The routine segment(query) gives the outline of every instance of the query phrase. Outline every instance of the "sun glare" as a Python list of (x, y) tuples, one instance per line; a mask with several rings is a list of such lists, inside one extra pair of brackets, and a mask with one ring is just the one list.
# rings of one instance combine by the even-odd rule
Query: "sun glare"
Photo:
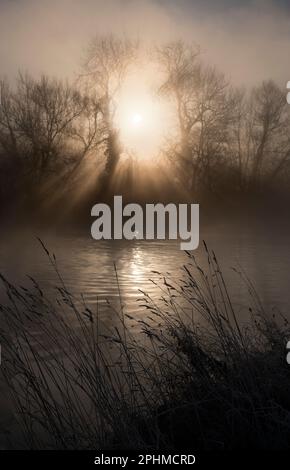
[(135, 127), (139, 127), (143, 122), (143, 118), (141, 114), (140, 113), (137, 113), (133, 114), (131, 118), (132, 124)]
[(153, 77), (147, 72), (141, 79), (139, 74), (135, 74), (128, 78), (117, 101), (116, 120), (116, 125), (120, 132), (120, 136), (125, 152), (132, 154), (138, 158), (147, 159), (153, 159), (158, 153), (168, 129), (168, 118), (169, 114), (167, 105), (154, 95), (152, 83)]

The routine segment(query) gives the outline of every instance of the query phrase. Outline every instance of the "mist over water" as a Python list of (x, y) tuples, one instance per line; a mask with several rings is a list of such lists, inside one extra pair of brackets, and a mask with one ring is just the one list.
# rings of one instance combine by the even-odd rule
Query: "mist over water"
[[(160, 277), (155, 271), (177, 280), (183, 277), (182, 267), (188, 260), (186, 254), (180, 249), (180, 241), (158, 241), (128, 240), (94, 241), (87, 233), (75, 234), (66, 234), (38, 233), (41, 231), (26, 230), (23, 235), (12, 233), (1, 236), (0, 251), (0, 271), (13, 283), (29, 286), (27, 275), (33, 276), (54, 299), (56, 286), (60, 284), (57, 276), (36, 237), (41, 237), (49, 251), (56, 255), (59, 270), (66, 286), (80, 300), (82, 293), (88, 306), (95, 310), (98, 302), (102, 321), (109, 326), (114, 322), (114, 315), (108, 301), (116, 308), (120, 308), (119, 290), (114, 268), (114, 262), (117, 268), (121, 295), (126, 311), (137, 319), (145, 316), (146, 312), (140, 306), (137, 301), (142, 295), (139, 289), (149, 294), (158, 301), (162, 293), (150, 280), (158, 281)], [(240, 219), (220, 216), (211, 222), (201, 223), (200, 246), (194, 253), (198, 262), (204, 269), (207, 260), (202, 241), (205, 240), (209, 248), (214, 250), (222, 268), (232, 298), (241, 320), (248, 320), (248, 308), (251, 302), (246, 286), (242, 283), (239, 276), (232, 268), (241, 269), (253, 283), (266, 309), (271, 312), (272, 308), (279, 309), (287, 316), (290, 305), (289, 292), (290, 275), (288, 262), (290, 258), (289, 235), (290, 228), (287, 220), (280, 218), (270, 227), (267, 221), (252, 217), (248, 219), (244, 217)], [(5, 295), (2, 289), (1, 297)], [(203, 212), (201, 218), (203, 222)]]

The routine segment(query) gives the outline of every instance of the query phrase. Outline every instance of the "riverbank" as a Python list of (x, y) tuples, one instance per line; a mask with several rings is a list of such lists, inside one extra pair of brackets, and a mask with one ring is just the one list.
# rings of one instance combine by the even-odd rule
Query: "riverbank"
[[(160, 274), (156, 287), (160, 291), (161, 305), (157, 305), (147, 292), (140, 292), (140, 304), (144, 312), (142, 319), (129, 315), (121, 298), (115, 314), (119, 322), (106, 334), (101, 330), (99, 311), (77, 303), (64, 284), (54, 256), (47, 251), (47, 255), (59, 279), (55, 303), (48, 298), (37, 282), (33, 281), (30, 289), (15, 288), (2, 277), (2, 281), (10, 299), (10, 303), (0, 308), (6, 325), (1, 331), (4, 371), (8, 387), (14, 396), (15, 414), (22, 432), (22, 446), (37, 449), (59, 448), (64, 449), (124, 448), (142, 449), (181, 449), (185, 447), (198, 450), (249, 448), (264, 449), (287, 449), (289, 445), (290, 421), (290, 370), (286, 360), (286, 344), (290, 337), (289, 321), (280, 314), (267, 311), (261, 303), (251, 283), (242, 272), (238, 273), (241, 283), (246, 284), (252, 299), (249, 324), (241, 325), (217, 260), (205, 245), (207, 266), (199, 266), (191, 254), (184, 268), (185, 278), (177, 282)], [(137, 334), (133, 333), (137, 325), (142, 330)], [(115, 270), (116, 281), (119, 286), (118, 271)], [(10, 447), (14, 436), (10, 436)]]

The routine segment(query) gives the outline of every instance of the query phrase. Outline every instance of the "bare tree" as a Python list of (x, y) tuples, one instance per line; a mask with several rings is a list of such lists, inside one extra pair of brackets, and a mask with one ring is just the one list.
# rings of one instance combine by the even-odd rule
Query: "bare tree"
[(200, 69), (198, 61), (199, 53), (199, 49), (194, 46), (188, 46), (179, 40), (178, 42), (172, 42), (156, 48), (155, 55), (163, 73), (164, 79), (159, 91), (162, 94), (172, 99), (175, 107), (180, 136), (179, 149), (179, 159), (182, 167), (186, 168), (191, 165), (192, 156), (191, 147), (191, 132), (198, 119), (197, 107), (195, 101), (195, 97), (192, 92), (193, 87), (199, 82), (199, 75)]
[(121, 147), (118, 136), (118, 132), (115, 126), (114, 119), (116, 108), (116, 97), (122, 86), (124, 79), (129, 67), (136, 56), (136, 52), (138, 43), (125, 38), (120, 39), (111, 35), (109, 36), (98, 36), (93, 39), (89, 45), (83, 66), (83, 71), (80, 80), (87, 93), (96, 97), (100, 105), (103, 121), (103, 126), (107, 144), (105, 153), (107, 158), (106, 167), (106, 171), (108, 175), (112, 175), (119, 159)]
[(75, 153), (75, 162), (71, 167), (66, 176), (71, 179), (75, 175), (82, 163), (89, 154), (98, 155), (100, 153), (100, 148), (107, 140), (105, 133), (106, 133), (104, 126), (100, 105), (96, 98), (88, 96), (82, 96), (82, 111), (73, 121), (68, 131), (68, 138), (71, 143)]
[(256, 87), (251, 92), (241, 94), (239, 100), (239, 105), (238, 119), (233, 126), (233, 132), (231, 142), (231, 148), (232, 154), (238, 163), (240, 177), (241, 189), (248, 190), (250, 185), (252, 189), (261, 189), (264, 182), (270, 184), (274, 183), (277, 177), (282, 175), (283, 171), (290, 163), (290, 138), (289, 134), (290, 124), (290, 111), (285, 98), (285, 93), (276, 84), (271, 81), (267, 81)]
[(19, 163), (18, 145), (16, 131), (16, 121), (15, 123), (16, 116), (15, 107), (12, 93), (9, 85), (6, 80), (0, 80), (0, 145), (6, 156)]
[(234, 95), (227, 83), (223, 74), (218, 73), (215, 68), (203, 65), (200, 60), (200, 52), (198, 47), (185, 44), (179, 41), (157, 48), (156, 55), (163, 72), (164, 80), (160, 88), (160, 92), (171, 98), (175, 106), (179, 133), (179, 146), (175, 146), (175, 156), (181, 164), (183, 171), (183, 176), (187, 181), (188, 189), (196, 191), (200, 180), (207, 181), (207, 185), (211, 186), (212, 182), (211, 171), (216, 159), (220, 159), (224, 153), (225, 148), (228, 144), (228, 126), (232, 118)]
[(24, 152), (24, 157), (29, 162), (35, 176), (39, 181), (48, 172), (55, 172), (59, 162), (66, 151), (66, 140), (75, 119), (83, 113), (84, 105), (81, 95), (68, 85), (56, 80), (51, 80), (44, 76), (39, 80), (34, 80), (29, 75), (20, 75), (18, 81), (17, 89), (13, 96), (13, 107), (15, 132)]
[(252, 144), (252, 176), (254, 184), (258, 184), (263, 172), (267, 173), (267, 179), (276, 177), (283, 168), (290, 157), (290, 139), (289, 135), (290, 117), (289, 108), (286, 101), (284, 92), (273, 81), (268, 81), (263, 83), (252, 91), (250, 107), (253, 109)]

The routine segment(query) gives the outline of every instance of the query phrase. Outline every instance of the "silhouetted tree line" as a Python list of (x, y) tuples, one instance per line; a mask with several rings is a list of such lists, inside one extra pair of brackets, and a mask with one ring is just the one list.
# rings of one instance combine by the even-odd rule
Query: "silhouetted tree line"
[[(175, 111), (176, 123), (175, 135), (168, 135), (167, 142), (160, 152), (173, 180), (193, 197), (203, 192), (219, 194), (229, 191), (239, 193), (267, 190), (271, 187), (286, 187), (290, 179), (290, 117), (285, 90), (281, 90), (273, 81), (266, 81), (249, 91), (233, 87), (227, 80), (224, 75), (202, 61), (199, 47), (181, 42), (173, 42), (153, 48), (149, 57), (159, 65), (161, 81), (157, 92), (161, 100), (165, 98), (171, 102)], [(100, 165), (101, 177), (96, 184), (96, 190), (113, 190), (112, 181), (117, 168), (122, 148), (115, 122), (117, 95), (121, 88), (129, 68), (137, 60), (139, 44), (127, 39), (110, 36), (95, 38), (89, 45), (81, 73), (74, 84), (43, 76), (39, 80), (27, 74), (19, 74), (15, 86), (10, 86), (7, 80), (0, 80), (0, 195), (1, 205), (10, 200), (36, 197), (40, 189), (47, 188), (47, 193), (62, 191), (74, 185), (84, 161), (90, 159), (93, 169)]]
[(159, 91), (174, 101), (180, 138), (169, 144), (167, 155), (182, 177), (189, 190), (197, 193), (204, 189), (211, 192), (222, 191), (227, 188), (238, 192), (259, 191), (272, 185), (289, 182), (290, 158), (290, 111), (286, 99), (285, 90), (281, 90), (273, 81), (266, 81), (249, 91), (235, 88), (228, 83), (224, 75), (220, 73), (213, 67), (201, 63), (199, 49), (180, 42), (176, 42), (157, 48), (157, 58), (163, 70), (165, 77)]

